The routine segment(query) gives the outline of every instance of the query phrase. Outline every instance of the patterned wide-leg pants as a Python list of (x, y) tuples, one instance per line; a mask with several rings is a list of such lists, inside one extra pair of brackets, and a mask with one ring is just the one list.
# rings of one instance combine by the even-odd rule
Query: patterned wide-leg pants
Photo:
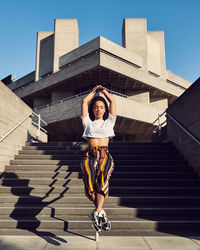
[(111, 176), (111, 174), (114, 168), (114, 162), (112, 157), (109, 152), (108, 147), (104, 146), (97, 146), (91, 148), (85, 153), (83, 161), (81, 162), (82, 176), (85, 188), (85, 193), (89, 200), (92, 200), (91, 194), (94, 193), (94, 194), (98, 193), (104, 195), (105, 199), (106, 198), (108, 197), (109, 189), (109, 180)]

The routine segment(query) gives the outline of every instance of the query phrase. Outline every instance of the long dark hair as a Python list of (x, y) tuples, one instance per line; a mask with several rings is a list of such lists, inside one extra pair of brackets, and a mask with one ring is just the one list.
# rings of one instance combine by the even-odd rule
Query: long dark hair
[(95, 119), (94, 113), (93, 112), (93, 108), (94, 104), (98, 101), (102, 101), (104, 103), (105, 107), (105, 112), (103, 116), (104, 121), (105, 120), (108, 118), (109, 112), (108, 105), (106, 101), (103, 97), (99, 96), (95, 96), (97, 97), (94, 97), (91, 101), (89, 105), (89, 116), (92, 121), (96, 120)]

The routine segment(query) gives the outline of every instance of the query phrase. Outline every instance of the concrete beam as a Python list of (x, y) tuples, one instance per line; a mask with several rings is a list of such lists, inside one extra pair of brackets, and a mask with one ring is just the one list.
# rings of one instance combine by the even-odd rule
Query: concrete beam
[(101, 66), (118, 73), (126, 76), (143, 83), (146, 84), (146, 85), (165, 92), (170, 94), (174, 96), (179, 96), (185, 91), (179, 88), (178, 88), (172, 84), (170, 84), (167, 82), (161, 79), (141, 70), (136, 69), (135, 67), (117, 59), (117, 58), (109, 56), (108, 54), (102, 53), (101, 52), (101, 57), (100, 62), (101, 60)]
[(91, 41), (68, 53), (60, 57), (60, 68), (61, 68), (70, 63), (82, 57), (84, 57), (91, 53), (92, 53), (100, 49), (104, 50), (134, 65), (136, 65), (136, 67), (141, 68), (143, 67), (143, 62), (142, 57), (132, 52), (128, 51), (124, 48), (117, 44), (101, 36), (99, 36)]
[[(95, 68), (95, 67), (99, 66), (118, 73), (122, 75), (130, 78), (149, 86), (174, 96), (180, 96), (184, 91), (184, 89), (176, 86), (158, 77), (153, 76), (150, 74), (136, 67), (135, 61), (130, 53), (125, 49), (117, 45), (113, 46), (111, 42), (106, 39), (100, 37), (95, 40), (91, 41), (87, 48), (86, 44), (75, 50), (70, 52), (62, 57), (60, 61), (61, 69), (57, 72), (39, 80), (37, 84), (33, 84), (17, 91), (17, 95), (22, 98), (37, 92), (48, 87), (53, 87), (58, 83), (71, 78), (77, 75)], [(140, 57), (137, 57), (137, 63), (141, 65)]]
[[(158, 115), (159, 111), (154, 107), (153, 108), (151, 104), (148, 105), (134, 100), (129, 100), (129, 99), (114, 95), (115, 101), (116, 99), (117, 111), (117, 115), (123, 117), (147, 123), (152, 124), (153, 121), (155, 121)], [(65, 101), (51, 105), (48, 106), (44, 108), (38, 109), (36, 112), (41, 114), (44, 120), (49, 124), (56, 122), (65, 120), (81, 116), (81, 103), (84, 96), (83, 96), (76, 98)]]

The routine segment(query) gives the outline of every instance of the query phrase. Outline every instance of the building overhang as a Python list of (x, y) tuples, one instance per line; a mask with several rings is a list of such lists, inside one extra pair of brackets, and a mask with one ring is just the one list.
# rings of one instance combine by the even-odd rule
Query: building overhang
[(160, 96), (167, 97), (170, 104), (186, 90), (190, 85), (190, 83), (183, 79), (181, 83), (177, 84), (171, 81), (161, 78), (150, 72), (146, 72), (143, 68), (143, 58), (140, 56), (102, 37), (97, 37), (97, 38), (62, 56), (59, 61), (59, 71), (52, 73), (43, 77), (39, 80), (28, 85), (23, 86), (15, 90), (15, 93), (22, 99), (32, 96), (39, 95), (43, 92), (44, 94), (56, 87), (69, 89), (74, 89), (86, 86), (89, 84), (98, 84), (99, 82), (106, 83), (125, 89), (147, 90), (150, 91), (152, 96)]

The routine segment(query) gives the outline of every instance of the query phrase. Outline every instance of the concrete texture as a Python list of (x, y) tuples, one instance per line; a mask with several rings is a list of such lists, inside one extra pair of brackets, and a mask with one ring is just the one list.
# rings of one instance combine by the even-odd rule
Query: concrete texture
[(21, 87), (29, 83), (31, 83), (35, 81), (35, 71), (34, 71), (30, 73), (17, 80), (11, 84), (9, 86), (10, 89), (13, 90)]
[(165, 46), (164, 31), (148, 31), (148, 34), (152, 37), (156, 39), (158, 42), (159, 40), (160, 54), (160, 62), (159, 62), (161, 73), (160, 71), (160, 76), (162, 79), (166, 79), (166, 63), (165, 50)]
[[(39, 108), (47, 103), (50, 106), (39, 111), (47, 118), (50, 123), (48, 129), (55, 129), (51, 134), (56, 134), (56, 131), (62, 131), (59, 135), (53, 138), (59, 140), (75, 140), (65, 134), (67, 131), (74, 127), (73, 123), (77, 124), (75, 133), (80, 137), (80, 132), (82, 129), (80, 122), (80, 107), (81, 103), (77, 104), (77, 100), (71, 103), (62, 101), (62, 99), (84, 92), (97, 84), (101, 84), (120, 93), (127, 93), (128, 98), (123, 100), (117, 97), (118, 116), (122, 119), (117, 119), (116, 130), (120, 130), (120, 136), (126, 135), (131, 140), (143, 140), (148, 141), (152, 139), (149, 135), (152, 131), (153, 125), (151, 124), (157, 117), (159, 112), (160, 114), (177, 99), (192, 83), (166, 70), (165, 54), (164, 31), (147, 31), (147, 20), (144, 18), (125, 18), (123, 25), (123, 47), (101, 36), (98, 37), (79, 47), (78, 42), (79, 37), (78, 24), (76, 19), (55, 19), (54, 32), (39, 32), (37, 40), (36, 73), (35, 82), (21, 87), (16, 90), (16, 94), (21, 98), (32, 108)], [(127, 134), (127, 130), (121, 131), (125, 124), (131, 125), (131, 129), (128, 128), (129, 134)], [(52, 102), (61, 101), (59, 104), (52, 105)], [(143, 136), (144, 130), (149, 134)], [(122, 106), (123, 105), (125, 112), (121, 112)], [(65, 104), (69, 104), (67, 108)]]
[(151, 72), (164, 79), (165, 79), (166, 64), (165, 59), (165, 54), (164, 35), (163, 31), (147, 31), (147, 22), (145, 18), (125, 18), (123, 24), (122, 35), (123, 47), (139, 55), (143, 58), (143, 69), (148, 72)]
[(99, 236), (99, 242), (95, 242), (95, 236), (69, 236), (57, 236), (53, 234), (50, 236), (28, 236), (6, 235), (0, 236), (0, 249), (9, 250), (29, 250), (33, 249), (37, 250), (42, 249), (57, 249), (80, 250), (111, 250), (117, 249), (122, 250), (200, 250), (200, 237), (191, 237), (164, 236), (166, 237), (159, 236), (155, 237), (149, 236)]
[[(137, 120), (151, 124), (157, 117), (159, 111), (155, 108), (149, 103), (144, 103), (133, 100), (128, 99), (115, 95), (113, 95), (116, 101), (117, 109), (117, 115), (119, 116)], [(81, 115), (81, 103), (84, 96), (80, 96), (82, 97), (70, 99), (59, 103), (56, 103), (45, 108), (39, 109), (39, 111), (38, 111), (47, 122), (47, 123), (51, 123), (65, 119), (75, 118), (76, 117), (80, 117)], [(163, 110), (162, 111), (166, 110), (166, 105)]]
[(74, 49), (76, 49), (79, 45), (79, 32), (77, 19), (55, 19), (54, 26), (54, 51), (53, 72), (55, 72), (59, 70), (59, 57), (63, 55)]
[[(98, 37), (92, 41), (68, 53), (60, 58), (60, 65), (61, 69), (55, 74), (50, 75), (47, 79), (40, 79), (37, 84), (33, 84), (17, 91), (17, 95), (22, 98), (32, 94), (45, 88), (55, 86), (59, 82), (69, 79), (77, 75), (90, 70), (98, 66), (104, 67), (112, 71), (116, 72), (120, 75), (124, 75), (128, 77), (146, 85), (165, 92), (175, 96), (180, 96), (184, 91), (176, 86), (157, 77), (153, 76), (149, 74), (143, 70), (138, 70), (142, 65), (142, 58), (138, 55), (102, 37)], [(191, 83), (179, 77), (176, 78), (176, 84), (181, 86), (183, 85), (189, 87)], [(99, 53), (95, 52), (100, 49), (103, 50)]]
[[(113, 95), (116, 101), (117, 109), (117, 123), (115, 127), (115, 134), (127, 133), (132, 134), (139, 133), (144, 135), (149, 128), (149, 136), (152, 132), (152, 124), (156, 119), (158, 115), (158, 112), (162, 113), (167, 107), (167, 99), (162, 100), (153, 100), (150, 104), (150, 102), (145, 101), (148, 93), (142, 93), (138, 95), (143, 95), (143, 103), (140, 96), (140, 100), (135, 100), (132, 98), (126, 98), (115, 95)], [(54, 124), (54, 128), (58, 131), (60, 130), (56, 127), (60, 125), (55, 124), (63, 121), (67, 121), (65, 126), (61, 129), (64, 131), (64, 134), (79, 135), (82, 131), (82, 127), (80, 119), (81, 113), (81, 102), (85, 95), (77, 97), (60, 102), (38, 109), (36, 112), (41, 114), (44, 120), (49, 124)], [(135, 124), (136, 120), (147, 125), (140, 128), (140, 133), (138, 130), (138, 126)], [(161, 117), (161, 121), (165, 121), (165, 117)], [(71, 121), (68, 120), (71, 119)]]
[(44, 75), (53, 71), (53, 41), (54, 37), (53, 36), (53, 32), (38, 32), (37, 35), (37, 43), (36, 56), (35, 75), (35, 81), (38, 81), (42, 75)]
[(157, 75), (157, 76), (161, 76), (161, 64), (160, 60), (161, 56), (160, 43), (158, 40), (151, 36), (152, 35), (147, 34), (147, 56), (146, 54), (147, 60), (147, 68), (148, 72), (151, 72)]
[[(0, 114), (1, 112), (0, 121), (0, 137), (2, 137), (6, 134), (12, 129), (22, 120), (28, 115), (32, 113), (31, 107), (29, 107), (18, 97), (5, 85), (0, 81)], [(13, 159), (15, 154), (17, 154), (20, 149), (24, 146), (26, 141), (30, 140), (31, 136), (32, 137), (36, 138), (36, 134), (37, 130), (35, 126), (32, 125), (32, 118), (29, 118), (0, 143), (0, 171), (3, 171), (6, 164), (8, 164), (11, 159)], [(39, 139), (44, 142), (47, 141), (47, 136), (42, 131)]]
[[(173, 116), (182, 126), (188, 130), (200, 141), (200, 102), (199, 98), (200, 94), (200, 78), (194, 82), (192, 86), (185, 91), (183, 95), (176, 100), (172, 106), (167, 109), (167, 112)], [(167, 140), (173, 142), (179, 150), (184, 156), (187, 161), (191, 164), (200, 176), (200, 145), (196, 142), (172, 121), (168, 117), (167, 126), (167, 132), (168, 136)]]
[(125, 18), (123, 22), (122, 35), (122, 46), (128, 50), (129, 50), (139, 55), (143, 58), (143, 67), (146, 72), (147, 69), (147, 63), (146, 59), (147, 59), (146, 55), (147, 51), (147, 23), (145, 18)]

